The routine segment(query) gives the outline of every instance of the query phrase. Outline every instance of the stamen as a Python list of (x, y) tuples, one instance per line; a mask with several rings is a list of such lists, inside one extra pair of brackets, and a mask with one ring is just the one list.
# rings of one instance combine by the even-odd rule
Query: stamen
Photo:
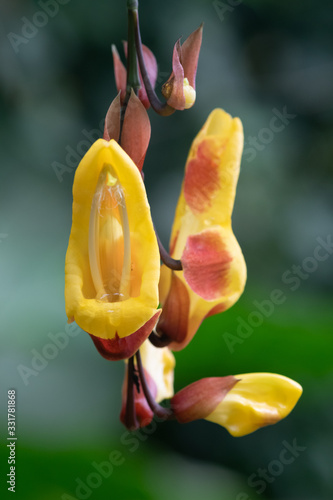
[(120, 183), (116, 173), (111, 165), (105, 164), (100, 175), (92, 203), (89, 230), (89, 256), (90, 268), (97, 299), (110, 302), (116, 302), (128, 299), (130, 295), (131, 252), (129, 226), (124, 189)]

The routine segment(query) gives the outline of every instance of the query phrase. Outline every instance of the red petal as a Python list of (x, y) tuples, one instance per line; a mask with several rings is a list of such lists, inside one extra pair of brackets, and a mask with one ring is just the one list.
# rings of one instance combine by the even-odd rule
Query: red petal
[(181, 60), (184, 70), (184, 75), (188, 80), (190, 85), (195, 89), (195, 81), (200, 50), (202, 41), (203, 24), (198, 29), (193, 32), (185, 41), (182, 45), (181, 50)]
[(125, 67), (121, 61), (119, 54), (115, 46), (113, 44), (112, 46), (112, 51), (114, 66), (115, 79), (118, 92), (121, 91), (121, 99), (123, 99), (125, 95), (126, 91), (127, 72)]
[(104, 132), (103, 137), (105, 140), (109, 141), (113, 138), (117, 143), (119, 139), (120, 127), (120, 113), (121, 109), (120, 92), (119, 92), (118, 96), (113, 100), (110, 106), (106, 115), (105, 122)]
[(180, 391), (171, 399), (171, 407), (173, 410), (177, 419), (181, 423), (185, 423), (204, 418), (211, 414), (226, 395), (238, 381), (235, 377), (231, 376), (225, 377), (212, 377), (202, 379), (191, 384)]
[(215, 300), (221, 297), (228, 285), (228, 272), (232, 258), (226, 250), (223, 241), (218, 232), (211, 230), (206, 230), (188, 237), (181, 260), (183, 265), (184, 277), (191, 289), (201, 297), (206, 300)]
[[(157, 77), (158, 69), (156, 60), (154, 55), (149, 48), (144, 45), (142, 47), (144, 60), (150, 82), (153, 88), (155, 87)], [(142, 87), (139, 91), (139, 98), (147, 110), (151, 106), (147, 95), (143, 79), (140, 70), (140, 78)]]
[(208, 209), (214, 201), (214, 195), (220, 187), (219, 178), (219, 157), (216, 148), (210, 141), (203, 140), (199, 145), (195, 157), (187, 162), (184, 184), (184, 194), (186, 202), (194, 213), (200, 213)]
[(163, 333), (164, 333), (176, 343), (183, 342), (186, 337), (187, 332), (189, 309), (190, 302), (188, 293), (185, 286), (175, 273), (172, 273), (172, 279), (170, 289), (165, 303), (163, 306), (161, 317), (157, 325), (157, 331)]
[(138, 330), (134, 333), (126, 337), (121, 338), (117, 337), (113, 339), (103, 339), (90, 334), (90, 336), (94, 343), (98, 351), (105, 359), (113, 361), (127, 359), (134, 355), (141, 345), (148, 337), (152, 331), (162, 311), (158, 310), (153, 317)]
[(155, 87), (156, 81), (157, 80), (158, 68), (155, 56), (152, 52), (147, 46), (143, 45), (142, 45), (144, 60), (148, 75), (152, 86)]
[(162, 90), (164, 97), (166, 97), (168, 104), (174, 108), (182, 111), (185, 107), (185, 98), (183, 89), (184, 83), (184, 72), (183, 67), (181, 63), (181, 50), (180, 41), (178, 40), (174, 46), (172, 64), (173, 71), (170, 77), (167, 82), (163, 85)]
[(149, 118), (145, 108), (139, 99), (132, 90), (131, 96), (126, 109), (122, 132), (120, 144), (125, 151), (132, 159), (141, 172), (142, 169), (151, 134), (151, 128)]

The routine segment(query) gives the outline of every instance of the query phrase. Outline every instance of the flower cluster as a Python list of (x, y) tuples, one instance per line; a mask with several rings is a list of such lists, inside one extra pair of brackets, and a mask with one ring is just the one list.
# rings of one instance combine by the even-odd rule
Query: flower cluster
[[(173, 51), (171, 76), (162, 87), (165, 103), (159, 100), (154, 89), (157, 76), (157, 65), (153, 53), (141, 43), (136, 2), (129, 2), (129, 39), (125, 46), (127, 69), (122, 63), (114, 46), (113, 53), (116, 83), (119, 93), (110, 106), (105, 119), (104, 138), (97, 140), (83, 158), (76, 171), (73, 189), (73, 219), (66, 260), (65, 298), (68, 321), (74, 321), (89, 334), (101, 355), (108, 360), (125, 360), (126, 367), (121, 414), (121, 421), (130, 429), (148, 425), (155, 415), (184, 423), (199, 419), (205, 419), (223, 425), (233, 436), (242, 436), (284, 418), (294, 407), (302, 392), (300, 385), (284, 376), (268, 373), (257, 373), (201, 379), (173, 394), (174, 357), (172, 351), (183, 349), (191, 340), (205, 318), (225, 311), (235, 303), (243, 292), (246, 280), (246, 268), (243, 255), (232, 230), (231, 220), (243, 146), (242, 123), (219, 108), (212, 111), (192, 144), (185, 167), (185, 174), (171, 235), (169, 253), (164, 249), (154, 229), (144, 184), (142, 170), (150, 138), (150, 123), (147, 110), (150, 106), (162, 116), (191, 107), (195, 100), (195, 80), (202, 36), (202, 25), (182, 45), (177, 41)], [(170, 400), (168, 406), (159, 405), (165, 398)]]

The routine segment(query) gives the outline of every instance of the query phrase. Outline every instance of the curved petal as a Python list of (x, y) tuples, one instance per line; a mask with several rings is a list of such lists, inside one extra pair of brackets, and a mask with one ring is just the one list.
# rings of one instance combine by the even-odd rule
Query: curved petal
[(182, 63), (184, 70), (184, 75), (188, 80), (190, 85), (195, 89), (195, 81), (200, 50), (202, 41), (203, 23), (199, 28), (190, 34), (188, 38), (184, 42), (181, 47), (182, 51)]
[(91, 338), (97, 350), (105, 359), (114, 361), (117, 360), (124, 360), (129, 358), (134, 355), (143, 343), (145, 342), (155, 326), (159, 316), (162, 310), (158, 310), (154, 316), (149, 320), (137, 331), (126, 337), (120, 338), (117, 336), (112, 339), (106, 339), (100, 338), (94, 335), (90, 335)]
[(181, 63), (181, 47), (179, 39), (175, 45), (173, 50), (172, 67), (173, 70), (171, 75), (167, 81), (162, 87), (162, 92), (163, 96), (167, 99), (167, 103), (174, 108), (180, 110), (184, 110), (186, 102), (185, 103), (184, 86), (184, 72), (183, 67)]
[(138, 330), (155, 315), (158, 304), (158, 284), (160, 269), (160, 257), (145, 190), (140, 172), (130, 158), (113, 139), (109, 142), (100, 139), (94, 143), (77, 168), (73, 188), (73, 223), (66, 258), (65, 302), (68, 318), (73, 318), (81, 328), (91, 334), (104, 339), (122, 338), (132, 334)]
[(288, 415), (292, 410), (296, 404), (302, 393), (302, 387), (296, 382), (288, 378), (281, 375), (269, 373), (249, 373), (235, 376), (239, 381), (228, 393), (209, 416), (205, 417), (209, 421), (220, 424), (228, 430), (231, 435), (238, 437), (248, 434), (262, 427), (274, 424)]

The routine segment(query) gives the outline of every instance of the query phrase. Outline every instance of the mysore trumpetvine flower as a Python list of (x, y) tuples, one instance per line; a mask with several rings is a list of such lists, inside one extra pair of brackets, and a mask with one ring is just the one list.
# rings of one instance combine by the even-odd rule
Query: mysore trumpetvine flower
[[(137, 0), (128, 0), (129, 41), (125, 45), (127, 70), (122, 64), (115, 48), (113, 54), (118, 95), (112, 102), (106, 115), (103, 139), (97, 140), (83, 158), (76, 171), (73, 188), (73, 216), (65, 267), (65, 298), (68, 321), (74, 321), (90, 335), (100, 354), (108, 360), (125, 360), (126, 372), (122, 393), (121, 420), (128, 429), (133, 430), (149, 424), (155, 415), (165, 420), (176, 419), (181, 423), (203, 418), (222, 425), (234, 436), (245, 435), (263, 426), (275, 423), (289, 414), (303, 391), (299, 384), (284, 376), (267, 373), (258, 373), (201, 379), (174, 394), (173, 383), (175, 361), (171, 350), (183, 349), (190, 341), (206, 317), (225, 311), (237, 301), (244, 289), (246, 278), (246, 268), (243, 255), (232, 230), (231, 219), (243, 145), (243, 132), (241, 122), (221, 109), (216, 109), (211, 113), (191, 146), (185, 169), (185, 174), (171, 235), (170, 254), (164, 249), (154, 229), (144, 184), (142, 170), (151, 134), (150, 121), (146, 110), (151, 106), (161, 117), (191, 107), (195, 100), (195, 79), (202, 37), (202, 26), (192, 33), (181, 46), (179, 40), (174, 47), (171, 76), (161, 90), (167, 101), (161, 102), (154, 91), (158, 67), (154, 55), (141, 41)], [(169, 408), (159, 405), (165, 398), (171, 402)]]
[(262, 427), (274, 424), (288, 415), (294, 407), (302, 393), (302, 388), (298, 383), (286, 377), (270, 373), (251, 373), (225, 377), (213, 377), (199, 380), (181, 390), (171, 400), (171, 404), (178, 422), (184, 423), (199, 419), (205, 419), (225, 427), (232, 436), (239, 437), (248, 434)]
[(164, 265), (161, 271), (160, 298), (163, 309), (157, 328), (160, 333), (173, 341), (170, 347), (176, 350), (183, 348), (190, 341), (205, 317), (224, 311), (230, 307), (237, 301), (244, 289), (246, 278), (246, 267), (242, 252), (232, 231), (231, 220), (243, 146), (243, 132), (240, 120), (232, 117), (221, 109), (217, 109), (212, 112), (191, 146), (185, 169), (185, 175), (173, 225), (170, 246), (170, 254), (175, 259), (181, 259), (183, 271), (173, 271)]
[(72, 228), (66, 258), (66, 279), (65, 288), (66, 310), (69, 320), (75, 320), (80, 327), (92, 335), (96, 345), (101, 345), (101, 349), (105, 349), (107, 344), (112, 353), (112, 346), (120, 347), (119, 340), (135, 334), (123, 347), (120, 353), (113, 353), (118, 357), (128, 357), (129, 342), (134, 342), (134, 352), (149, 334), (158, 317), (158, 287), (160, 260), (157, 243), (143, 181), (138, 169), (129, 157), (113, 139), (109, 142), (101, 139), (94, 143), (81, 162), (76, 172), (73, 188), (73, 215)]

